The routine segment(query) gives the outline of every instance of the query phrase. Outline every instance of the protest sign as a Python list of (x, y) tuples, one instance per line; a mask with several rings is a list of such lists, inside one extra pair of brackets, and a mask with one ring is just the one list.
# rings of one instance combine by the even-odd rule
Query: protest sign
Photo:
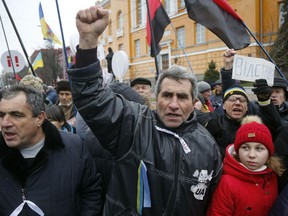
[(273, 86), (274, 75), (275, 69), (275, 65), (272, 63), (264, 59), (258, 58), (248, 57), (239, 55), (235, 55), (234, 58), (232, 74), (232, 79), (255, 82), (254, 81), (257, 79), (266, 79), (268, 84), (268, 85)]

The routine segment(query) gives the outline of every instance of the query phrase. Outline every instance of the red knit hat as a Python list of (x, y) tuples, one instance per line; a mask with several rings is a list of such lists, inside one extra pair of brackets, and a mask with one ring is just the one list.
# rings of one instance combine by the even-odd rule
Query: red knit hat
[(248, 116), (248, 118), (250, 117), (253, 121), (248, 123), (246, 117), (243, 119), (245, 123), (244, 125), (242, 120), (242, 126), (238, 129), (234, 143), (234, 148), (237, 154), (239, 153), (239, 149), (241, 145), (247, 142), (257, 142), (263, 144), (268, 149), (269, 153), (270, 156), (274, 154), (274, 145), (273, 143), (271, 134), (269, 130), (264, 124), (258, 122), (257, 123), (257, 118), (261, 120), (259, 117), (254, 117)]

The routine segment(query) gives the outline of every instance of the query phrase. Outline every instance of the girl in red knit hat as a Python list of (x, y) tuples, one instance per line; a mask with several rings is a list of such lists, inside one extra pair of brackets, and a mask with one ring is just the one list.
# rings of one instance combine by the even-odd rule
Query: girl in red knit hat
[(208, 216), (225, 215), (231, 215), (235, 216), (252, 215), (263, 216), (268, 215), (269, 210), (277, 197), (278, 191), (277, 175), (282, 175), (284, 169), (280, 159), (273, 155), (274, 153), (274, 146), (269, 129), (262, 123), (260, 118), (256, 116), (248, 116), (243, 119), (241, 127), (238, 129), (234, 143), (230, 145), (226, 148), (226, 153), (223, 164), (223, 174), (213, 196), (208, 212)]

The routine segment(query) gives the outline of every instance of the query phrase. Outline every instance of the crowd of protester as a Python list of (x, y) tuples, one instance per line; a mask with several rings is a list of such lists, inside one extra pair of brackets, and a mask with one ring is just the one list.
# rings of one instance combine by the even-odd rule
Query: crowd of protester
[(152, 97), (152, 84), (150, 80), (142, 77), (137, 77), (128, 84), (117, 82), (114, 77), (112, 82), (105, 83), (97, 53), (98, 38), (108, 25), (108, 11), (96, 6), (77, 12), (76, 24), (80, 37), (77, 49), (75, 66), (67, 71), (70, 80), (59, 80), (54, 87), (45, 85), (40, 78), (30, 75), (25, 76), (18, 85), (2, 90), (0, 97), (0, 215), (105, 215), (110, 216), (119, 215), (190, 215), (288, 215), (288, 122), (287, 79), (275, 76), (272, 88), (264, 79), (255, 80), (252, 91), (257, 100), (252, 99), (240, 82), (232, 79), (232, 66), (236, 51), (228, 48), (223, 54), (224, 65), (221, 71), (220, 79), (212, 83), (197, 81), (191, 71), (181, 66), (174, 65), (161, 73), (155, 85), (155, 98)]

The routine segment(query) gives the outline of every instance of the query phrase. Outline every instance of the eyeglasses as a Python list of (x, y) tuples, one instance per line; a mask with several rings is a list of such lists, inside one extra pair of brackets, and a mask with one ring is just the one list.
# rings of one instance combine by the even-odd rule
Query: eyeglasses
[(247, 103), (247, 102), (246, 98), (242, 97), (239, 97), (231, 96), (226, 100), (233, 103), (235, 103), (237, 100), (241, 103)]

